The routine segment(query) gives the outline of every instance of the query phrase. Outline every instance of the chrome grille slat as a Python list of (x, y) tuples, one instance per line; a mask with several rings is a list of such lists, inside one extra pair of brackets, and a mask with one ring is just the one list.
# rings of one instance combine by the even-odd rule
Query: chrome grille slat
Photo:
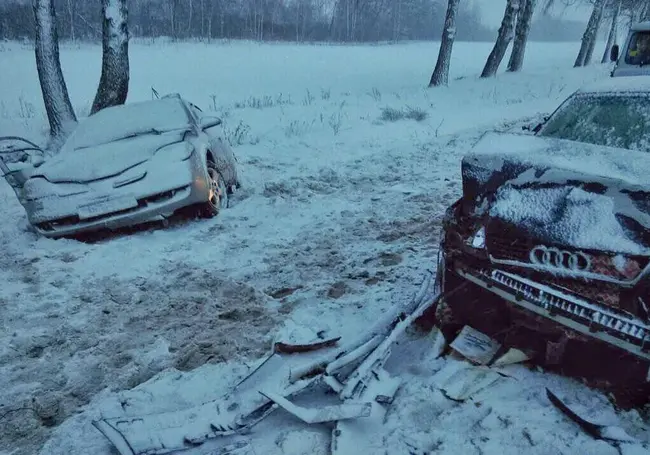
[(558, 311), (587, 326), (591, 327), (595, 325), (617, 333), (619, 338), (630, 339), (635, 344), (641, 346), (645, 344), (650, 344), (650, 338), (647, 334), (650, 328), (639, 320), (633, 320), (605, 309), (597, 308), (592, 304), (569, 295), (565, 295), (560, 291), (545, 289), (546, 285), (533, 286), (525, 281), (530, 281), (522, 277), (517, 277), (513, 274), (496, 270), (490, 271), (484, 269), (473, 271), (483, 278), (500, 284), (523, 296), (530, 302), (541, 308)]

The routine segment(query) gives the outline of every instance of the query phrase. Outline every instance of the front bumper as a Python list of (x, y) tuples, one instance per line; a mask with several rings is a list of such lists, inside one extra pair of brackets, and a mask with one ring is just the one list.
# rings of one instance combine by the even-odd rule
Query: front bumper
[[(151, 174), (146, 179), (115, 189), (108, 187), (104, 188), (108, 182), (99, 182), (101, 186), (79, 196), (59, 197), (51, 197), (25, 204), (30, 222), (41, 235), (51, 238), (70, 236), (106, 229), (112, 230), (163, 219), (169, 216), (179, 209), (208, 200), (209, 190), (206, 179), (200, 175), (200, 169), (187, 160), (178, 167), (162, 175)], [(93, 201), (91, 198), (106, 194), (117, 197), (133, 196), (135, 204), (128, 208), (90, 217), (80, 217), (78, 207)], [(157, 182), (157, 188), (152, 188), (152, 182)]]
[(622, 315), (551, 288), (534, 282), (523, 277), (496, 269), (473, 269), (455, 266), (454, 273), (463, 279), (468, 281), (499, 298), (518, 309), (543, 318), (552, 323), (560, 325), (587, 339), (591, 339), (606, 343), (646, 361), (650, 361), (650, 326), (638, 319)]

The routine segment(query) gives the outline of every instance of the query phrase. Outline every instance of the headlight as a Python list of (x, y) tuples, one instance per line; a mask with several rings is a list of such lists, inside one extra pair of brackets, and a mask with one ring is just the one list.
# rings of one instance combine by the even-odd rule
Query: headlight
[(30, 201), (55, 197), (67, 197), (88, 192), (88, 189), (86, 185), (75, 183), (63, 183), (53, 184), (41, 177), (35, 177), (28, 180), (25, 185), (23, 195), (25, 199)]
[(485, 249), (486, 236), (485, 227), (481, 227), (475, 234), (468, 239), (467, 244), (476, 249)]

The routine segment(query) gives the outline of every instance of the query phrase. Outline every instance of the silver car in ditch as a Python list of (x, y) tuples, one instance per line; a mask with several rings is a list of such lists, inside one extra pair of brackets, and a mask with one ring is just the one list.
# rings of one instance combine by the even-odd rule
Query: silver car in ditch
[(19, 138), (5, 138), (3, 152), (0, 156), (0, 166), (6, 179), (13, 188), (26, 211), (29, 222), (42, 235), (53, 238), (80, 234), (105, 229), (115, 229), (168, 218), (180, 209), (202, 217), (211, 217), (227, 206), (228, 195), (240, 186), (234, 153), (223, 137), (221, 121), (218, 117), (204, 115), (198, 107), (176, 94), (154, 100), (127, 104), (103, 109), (80, 122), (56, 155), (46, 160), (40, 159), (37, 145)]

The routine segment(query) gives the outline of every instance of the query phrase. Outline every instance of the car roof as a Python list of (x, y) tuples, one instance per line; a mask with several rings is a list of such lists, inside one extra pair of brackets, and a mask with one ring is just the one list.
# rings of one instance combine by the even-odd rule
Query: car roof
[(641, 22), (633, 24), (631, 27), (631, 31), (650, 31), (650, 21), (644, 21), (646, 22)]
[(590, 84), (584, 86), (576, 92), (580, 94), (613, 94), (617, 93), (624, 94), (629, 94), (650, 95), (650, 76), (640, 76), (612, 77)]

